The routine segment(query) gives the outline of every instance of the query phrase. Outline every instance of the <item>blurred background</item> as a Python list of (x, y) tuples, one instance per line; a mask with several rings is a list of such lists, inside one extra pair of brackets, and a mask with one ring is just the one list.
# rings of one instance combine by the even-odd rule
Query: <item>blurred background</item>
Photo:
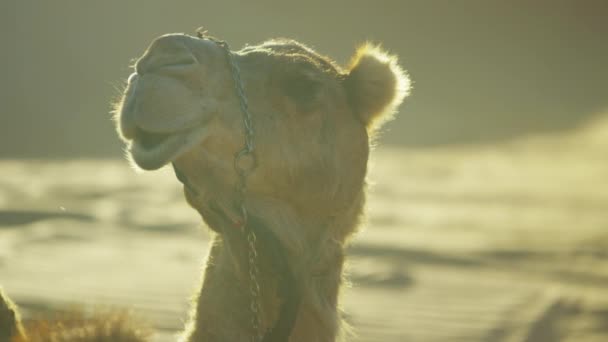
[[(0, 140), (0, 157), (48, 157), (87, 156), (120, 157), (121, 150), (109, 118), (110, 104), (117, 96), (131, 70), (129, 66), (157, 35), (170, 32), (192, 33), (201, 26), (230, 43), (235, 49), (274, 37), (290, 37), (305, 43), (345, 64), (357, 45), (367, 40), (378, 42), (397, 55), (415, 82), (413, 95), (384, 138), (384, 142), (397, 145), (424, 146), (458, 143), (474, 143), (510, 139), (524, 134), (572, 129), (608, 107), (607, 85), (608, 73), (608, 5), (604, 0), (502, 1), (465, 0), (461, 1), (328, 1), (312, 0), (295, 3), (282, 1), (107, 1), (99, 2), (68, 0), (56, 1), (6, 0), (0, 5), (2, 24), (2, 116)], [(25, 134), (37, 139), (20, 139)]]
[(3, 0), (0, 4), (0, 249), (0, 283), (19, 305), (27, 318), (76, 305), (107, 305), (131, 308), (158, 330), (155, 340), (168, 341), (183, 324), (209, 236), (195, 213), (185, 205), (179, 185), (169, 170), (137, 174), (127, 165), (109, 113), (131, 71), (130, 65), (157, 35), (173, 32), (193, 33), (202, 26), (237, 48), (276, 37), (294, 38), (345, 65), (360, 42), (376, 41), (396, 55), (413, 80), (414, 89), (394, 122), (387, 126), (373, 157), (367, 227), (349, 249), (349, 271), (354, 287), (345, 291), (346, 318), (356, 329), (355, 341), (526, 341), (606, 341), (608, 332), (608, 2), (601, 0), (319, 1), (155, 1)]

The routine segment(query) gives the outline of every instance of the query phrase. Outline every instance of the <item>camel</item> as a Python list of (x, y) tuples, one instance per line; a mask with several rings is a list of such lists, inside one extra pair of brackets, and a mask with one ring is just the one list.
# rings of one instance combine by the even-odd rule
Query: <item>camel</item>
[(194, 299), (189, 319), (179, 341), (257, 341), (328, 342), (343, 338), (346, 330), (339, 307), (346, 245), (359, 225), (364, 211), (368, 157), (376, 135), (382, 125), (391, 119), (410, 89), (410, 81), (393, 56), (378, 46), (368, 43), (359, 47), (347, 67), (343, 68), (329, 58), (298, 42), (287, 39), (275, 39), (232, 52), (225, 43), (207, 35), (166, 34), (155, 39), (137, 62), (116, 112), (117, 129), (126, 146), (133, 165), (144, 170), (155, 170), (171, 163), (183, 185), (186, 202), (198, 212), (213, 234), (200, 289)]

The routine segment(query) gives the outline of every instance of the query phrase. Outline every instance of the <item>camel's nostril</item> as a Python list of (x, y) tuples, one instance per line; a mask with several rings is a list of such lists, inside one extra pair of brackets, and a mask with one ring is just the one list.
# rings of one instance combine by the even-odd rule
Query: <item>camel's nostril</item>
[(181, 35), (168, 35), (160, 38), (154, 41), (141, 58), (137, 62), (135, 66), (136, 72), (141, 75), (152, 72), (175, 71), (193, 66), (199, 63), (187, 43), (186, 37)]
[(133, 74), (129, 75), (127, 82), (129, 84), (131, 84), (136, 78), (136, 77), (140, 76), (136, 73), (131, 73)]
[(179, 54), (174, 55), (167, 55), (153, 56), (150, 58), (142, 58), (136, 65), (136, 72), (141, 75), (148, 73), (160, 71), (167, 69), (168, 70), (177, 70), (193, 66), (197, 64), (197, 60), (191, 54), (185, 55)]

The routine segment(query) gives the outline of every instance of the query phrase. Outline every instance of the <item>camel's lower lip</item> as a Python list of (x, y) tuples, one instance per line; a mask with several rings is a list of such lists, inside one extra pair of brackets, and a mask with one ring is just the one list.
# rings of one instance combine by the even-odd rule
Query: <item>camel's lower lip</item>
[(173, 161), (181, 155), (189, 150), (203, 140), (208, 131), (205, 126), (198, 126), (180, 132), (159, 134), (146, 132), (139, 132), (129, 145), (128, 151), (134, 163), (141, 168), (145, 170), (154, 170), (160, 168)]
[(148, 150), (152, 149), (161, 144), (165, 142), (171, 135), (176, 133), (158, 133), (148, 132), (138, 128), (137, 127), (134, 139), (139, 142), (141, 146)]

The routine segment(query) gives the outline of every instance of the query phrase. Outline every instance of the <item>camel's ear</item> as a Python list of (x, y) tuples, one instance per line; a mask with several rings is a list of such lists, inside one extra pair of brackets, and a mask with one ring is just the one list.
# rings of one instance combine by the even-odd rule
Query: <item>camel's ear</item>
[(397, 58), (387, 53), (378, 46), (367, 43), (359, 47), (352, 58), (345, 81), (345, 87), (352, 106), (356, 114), (364, 123), (370, 133), (392, 118), (397, 108), (409, 93), (410, 87), (410, 81), (407, 75), (397, 63)]

